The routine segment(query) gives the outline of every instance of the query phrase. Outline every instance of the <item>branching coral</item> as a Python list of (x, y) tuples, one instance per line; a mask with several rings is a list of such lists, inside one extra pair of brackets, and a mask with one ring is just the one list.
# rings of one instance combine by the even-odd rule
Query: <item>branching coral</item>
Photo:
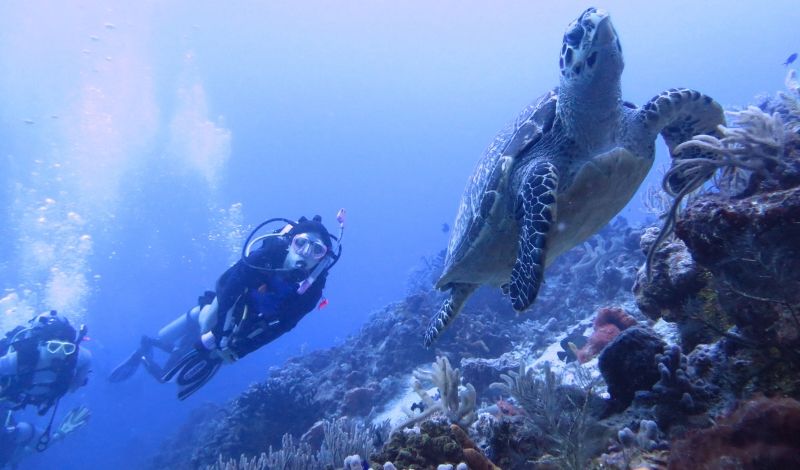
[(525, 372), (525, 365), (521, 366), (519, 371), (501, 375), (504, 383), (496, 383), (491, 386), (511, 395), (524, 409), (531, 425), (538, 430), (538, 434), (545, 440), (544, 447), (551, 455), (545, 455), (536, 462), (544, 465), (553, 464), (569, 469), (583, 469), (590, 453), (588, 444), (590, 431), (595, 421), (588, 410), (596, 380), (586, 380), (579, 389), (563, 385), (563, 376), (551, 370), (549, 363), (545, 363), (542, 379), (536, 377), (532, 368)]
[(342, 462), (346, 462), (356, 454), (368, 456), (375, 452), (373, 438), (376, 428), (351, 419), (341, 418), (333, 421), (324, 420), (323, 425), (324, 437), (320, 451), (315, 452), (309, 444), (303, 441), (296, 442), (291, 434), (283, 434), (281, 449), (274, 449), (270, 447), (268, 453), (263, 453), (259, 456), (250, 458), (244, 454), (238, 459), (223, 460), (221, 455), (214, 465), (207, 467), (207, 470), (315, 470), (322, 468), (341, 468)]
[(262, 453), (259, 457), (248, 458), (244, 453), (238, 460), (232, 459), (225, 461), (220, 455), (217, 462), (213, 465), (205, 467), (208, 470), (264, 470), (268, 469), (268, 457), (266, 453)]
[(365, 425), (361, 422), (345, 418), (340, 418), (332, 421), (325, 420), (323, 424), (324, 436), (322, 447), (319, 452), (317, 458), (320, 462), (337, 465), (353, 454), (368, 456), (374, 453), (373, 439), (375, 428)]
[(650, 391), (639, 391), (636, 395), (637, 400), (655, 404), (654, 412), (659, 422), (665, 429), (686, 416), (703, 411), (706, 407), (705, 402), (715, 393), (715, 387), (708, 384), (691, 376), (687, 370), (687, 358), (681, 352), (677, 344), (667, 347), (664, 353), (656, 356), (660, 378)]
[(549, 363), (545, 363), (542, 379), (536, 377), (533, 367), (525, 371), (525, 365), (521, 364), (518, 372), (511, 371), (508, 375), (501, 374), (502, 383), (494, 383), (490, 387), (512, 396), (525, 411), (535, 425), (545, 431), (552, 430), (558, 428), (561, 417), (561, 408), (559, 404), (558, 388), (562, 382), (561, 377), (551, 370)]
[(259, 456), (250, 458), (243, 454), (239, 459), (230, 459), (224, 462), (221, 455), (214, 465), (205, 467), (209, 470), (270, 470), (274, 469), (289, 470), (313, 470), (325, 467), (317, 459), (309, 445), (302, 442), (296, 443), (289, 433), (283, 435), (281, 450), (273, 450), (271, 446), (268, 453), (263, 453)]
[(624, 470), (637, 469), (665, 468), (666, 462), (664, 455), (666, 451), (657, 449), (667, 447), (666, 443), (659, 440), (659, 430), (656, 422), (644, 419), (639, 421), (638, 429), (636, 433), (626, 426), (617, 433), (618, 444), (612, 445), (609, 449), (611, 453), (605, 453), (596, 460), (598, 468), (604, 468)]
[[(672, 198), (657, 185), (649, 185), (642, 194), (641, 201), (643, 207), (646, 212), (655, 216), (661, 218), (667, 215), (672, 204)], [(662, 173), (662, 179), (665, 172), (664, 170)]]
[(316, 468), (320, 468), (320, 463), (309, 445), (303, 442), (295, 442), (291, 434), (288, 433), (283, 435), (281, 449), (274, 451), (270, 445), (268, 454), (266, 456), (266, 469), (305, 470), (310, 470)]
[[(418, 415), (412, 416), (395, 429), (401, 429), (425, 420), (437, 413), (443, 414), (449, 422), (464, 427), (469, 427), (476, 419), (476, 392), (474, 387), (468, 383), (464, 385), (464, 390), (460, 391), (461, 376), (459, 368), (453, 369), (446, 357), (441, 356), (437, 358), (430, 371), (419, 370), (414, 372), (415, 381), (413, 387), (422, 400), (424, 407), (424, 411)], [(432, 383), (438, 390), (440, 398), (437, 402), (432, 398), (423, 387), (421, 383)]]
[[(719, 169), (723, 169), (726, 176), (742, 171), (763, 172), (766, 167), (782, 165), (786, 138), (784, 124), (778, 113), (768, 114), (753, 105), (742, 111), (726, 113), (735, 119), (735, 126), (717, 126), (722, 138), (709, 135), (698, 135), (676, 147), (673, 152), (678, 155), (670, 168), (664, 176), (663, 189), (674, 198), (683, 191), (692, 192), (697, 189)], [(695, 158), (680, 158), (680, 154), (686, 150), (699, 151), (703, 156)], [(673, 181), (690, 181), (694, 183), (678, 189), (672, 186)]]
[(596, 247), (589, 242), (583, 243), (584, 254), (579, 261), (570, 267), (570, 272), (576, 276), (580, 276), (585, 273), (593, 271), (597, 279), (601, 276), (602, 268), (606, 265), (609, 260), (625, 251), (622, 242), (617, 238), (606, 239), (598, 237)]

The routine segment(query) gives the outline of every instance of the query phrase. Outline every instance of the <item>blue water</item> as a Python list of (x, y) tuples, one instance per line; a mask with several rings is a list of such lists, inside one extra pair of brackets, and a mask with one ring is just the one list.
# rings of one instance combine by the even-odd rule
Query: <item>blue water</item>
[[(452, 224), (461, 191), (478, 158), (495, 133), (527, 103), (558, 83), (558, 51), (565, 27), (590, 4), (586, 2), (354, 2), (100, 2), (9, 2), (0, 5), (0, 216), (0, 323), (4, 332), (39, 311), (56, 308), (74, 320), (89, 324), (95, 372), (88, 386), (62, 400), (61, 413), (82, 402), (94, 413), (88, 427), (24, 463), (22, 468), (139, 468), (191, 411), (205, 402), (224, 403), (291, 355), (336, 344), (358, 329), (372, 311), (403, 296), (408, 275), (423, 256), (434, 254), (448, 243), (441, 223)], [(330, 306), (307, 317), (293, 332), (228, 368), (186, 403), (175, 400), (173, 385), (158, 385), (142, 374), (123, 384), (107, 384), (106, 374), (135, 347), (141, 334), (152, 333), (188, 308), (234, 260), (247, 229), (267, 218), (321, 214), (330, 227), (340, 206), (349, 211), (342, 260), (332, 273), (326, 291)], [(666, 87), (693, 87), (728, 105), (746, 105), (757, 93), (782, 90), (786, 56), (800, 49), (800, 15), (794, 2), (609, 1), (597, 6), (609, 9), (624, 51), (623, 98), (641, 105)], [(658, 160), (646, 185), (655, 182), (667, 156), (660, 140)], [(639, 195), (622, 214), (631, 219), (643, 218)]]

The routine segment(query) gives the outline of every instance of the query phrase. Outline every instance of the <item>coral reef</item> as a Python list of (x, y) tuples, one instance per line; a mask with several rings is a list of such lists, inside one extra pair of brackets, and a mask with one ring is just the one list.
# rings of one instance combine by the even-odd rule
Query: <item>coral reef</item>
[(362, 460), (357, 452), (367, 455), (374, 453), (373, 436), (377, 429), (349, 419), (339, 419), (334, 421), (322, 421), (321, 426), (323, 431), (322, 442), (318, 451), (314, 451), (311, 444), (303, 440), (295, 441), (291, 434), (283, 434), (280, 449), (274, 449), (270, 446), (269, 450), (251, 458), (244, 454), (239, 457), (226, 460), (220, 455), (214, 464), (207, 466), (207, 470), (270, 470), (274, 469), (299, 470), (339, 469), (342, 461), (346, 470), (355, 463), (360, 470)]
[(657, 356), (663, 352), (665, 344), (661, 338), (649, 328), (641, 327), (633, 327), (624, 331), (601, 352), (598, 362), (598, 366), (607, 386), (611, 398), (609, 405), (611, 411), (621, 411), (628, 407), (633, 400), (637, 391), (648, 390), (659, 380), (660, 376), (657, 364)]
[(635, 469), (666, 469), (668, 453), (665, 449), (666, 443), (659, 439), (660, 433), (658, 426), (654, 421), (642, 420), (638, 422), (638, 429), (636, 433), (626, 426), (618, 432), (617, 437), (618, 443), (613, 444), (608, 453), (602, 454), (594, 463), (594, 467), (624, 470)]
[[(680, 240), (672, 240), (660, 247), (654, 252), (651, 262), (651, 271), (649, 277), (644, 267), (639, 269), (633, 289), (636, 299), (637, 307), (649, 318), (655, 320), (661, 317), (668, 321), (677, 321), (682, 317), (684, 304), (698, 294), (702, 288), (708, 285), (704, 270), (696, 264), (684, 242)], [(641, 248), (644, 253), (651, 250), (661, 232), (657, 227), (651, 227), (646, 230), (641, 238)]]
[[(667, 347), (664, 353), (656, 355), (660, 377), (650, 390), (641, 390), (636, 392), (635, 398), (637, 402), (653, 406), (653, 413), (660, 428), (667, 430), (677, 423), (685, 424), (689, 418), (699, 414), (706, 410), (708, 406), (707, 401), (715, 395), (717, 391), (716, 387), (692, 376), (687, 369), (689, 360), (681, 352), (677, 345), (672, 345)], [(700, 427), (709, 424), (704, 414), (691, 427)]]
[[(424, 370), (415, 371), (414, 391), (420, 396), (425, 409), (418, 415), (410, 414), (409, 419), (398, 425), (399, 430), (429, 418), (435, 414), (442, 414), (451, 423), (467, 427), (476, 420), (476, 392), (472, 384), (466, 383), (460, 391), (461, 377), (459, 369), (453, 369), (447, 357), (437, 357), (436, 361), (430, 371)], [(423, 389), (422, 382), (431, 383), (438, 389), (439, 400), (435, 400)]]
[[(671, 233), (679, 216), (680, 208), (685, 197), (698, 190), (717, 173), (716, 185), (720, 192), (730, 196), (748, 196), (758, 192), (771, 191), (796, 186), (800, 183), (800, 164), (797, 153), (800, 141), (796, 130), (800, 121), (797, 114), (798, 92), (793, 88), (793, 95), (781, 94), (782, 113), (776, 109), (772, 113), (753, 106), (739, 112), (727, 112), (735, 121), (731, 127), (719, 125), (717, 135), (699, 135), (673, 149), (676, 156), (670, 169), (663, 177), (663, 188), (675, 200), (666, 215), (661, 232), (648, 253), (646, 271), (649, 275), (653, 255), (662, 241)], [(703, 157), (693, 157), (702, 151)]]
[(769, 300), (784, 303), (797, 304), (800, 300), (800, 257), (796, 255), (800, 249), (800, 186), (736, 200), (715, 196), (709, 196), (698, 200), (687, 208), (676, 229), (677, 235), (684, 241), (696, 262), (710, 271), (719, 282), (744, 297)]
[[(481, 288), (462, 312), (465, 321), (457, 322), (432, 352), (422, 348), (420, 336), (424, 323), (438, 304), (439, 294), (421, 284), (405, 299), (374, 312), (361, 330), (338, 346), (327, 350), (315, 351), (288, 360), (282, 367), (270, 369), (268, 378), (250, 388), (220, 411), (213, 412), (167, 442), (153, 461), (153, 468), (195, 468), (259, 455), (281, 447), (285, 433), (304, 438), (292, 441), (295, 447), (307, 442), (312, 453), (318, 452), (322, 444), (322, 417), (331, 422), (343, 415), (367, 419), (392, 398), (405, 392), (409, 375), (422, 364), (432, 363), (436, 352), (446, 351), (450, 361), (460, 367), (486, 399), (497, 400), (489, 393), (488, 384), (499, 379), (500, 374), (517, 369), (523, 356), (535, 357), (545, 351), (563, 331), (610, 302), (632, 310), (632, 297), (624, 282), (630, 283), (643, 257), (638, 248), (639, 231), (620, 218), (589, 241), (592, 246), (611, 246), (602, 239), (614, 238), (625, 249), (601, 262), (605, 268), (612, 266), (624, 273), (624, 279), (611, 300), (592, 282), (574, 277), (568, 268), (586, 254), (578, 250), (564, 254), (548, 271), (548, 278), (532, 311), (523, 315), (515, 314), (499, 291)], [(522, 417), (503, 414), (498, 408), (500, 419), (482, 417), (470, 430), (493, 461), (502, 462), (502, 468), (530, 468), (529, 460), (542, 455)], [(425, 263), (425, 269), (439, 270), (434, 256)], [(561, 294), (565, 291), (577, 293), (568, 297)], [(575, 395), (575, 403), (582, 403), (580, 395)]]
[(590, 457), (602, 448), (607, 429), (597, 422), (602, 409), (601, 401), (593, 392), (595, 381), (588, 379), (580, 386), (564, 384), (563, 375), (554, 372), (546, 362), (539, 378), (533, 369), (525, 370), (524, 365), (516, 372), (501, 376), (504, 382), (495, 384), (495, 387), (510, 395), (525, 410), (524, 423), (528, 428), (525, 434), (538, 437), (535, 447), (538, 451), (529, 457), (529, 462), (541, 466), (555, 465), (559, 468), (578, 469), (584, 468)]
[(765, 398), (761, 397), (744, 402), (730, 415), (722, 419), (712, 428), (691, 433), (686, 439), (675, 442), (669, 460), (669, 469), (695, 468), (700, 469), (732, 468), (743, 469), (779, 469), (800, 468), (800, 404), (796, 400), (785, 398)]
[(510, 371), (519, 369), (520, 363), (519, 358), (512, 357), (510, 354), (505, 354), (497, 358), (466, 358), (462, 359), (461, 364), (462, 375), (464, 381), (473, 385), (476, 391), (478, 399), (489, 399), (491, 394), (489, 391), (490, 385), (500, 380), (501, 374), (508, 374)]
[(578, 349), (570, 345), (579, 363), (583, 364), (594, 358), (615, 338), (624, 330), (632, 326), (636, 325), (637, 321), (623, 309), (618, 307), (605, 307), (599, 309), (593, 324), (594, 330), (587, 340), (584, 346)]
[(443, 420), (428, 420), (422, 422), (418, 428), (405, 429), (394, 434), (383, 450), (372, 457), (373, 462), (389, 462), (397, 468), (434, 468), (438, 465), (448, 463), (466, 463), (470, 469), (493, 470), (497, 469), (458, 425), (450, 424)]
[[(424, 259), (409, 281), (407, 297), (374, 313), (361, 331), (334, 348), (293, 358), (222, 410), (208, 411), (182, 439), (173, 438), (158, 460), (157, 468), (271, 468), (270, 461), (287, 468), (334, 468), (357, 453), (374, 468), (497, 468), (511, 469), (667, 467), (676, 468), (797, 468), (800, 405), (790, 399), (751, 398), (758, 394), (800, 398), (800, 255), (800, 87), (790, 74), (786, 92), (730, 114), (730, 123), (709, 136), (698, 136), (674, 149), (673, 165), (664, 175), (663, 192), (648, 192), (649, 208), (663, 218), (663, 228), (633, 227), (619, 217), (589, 240), (553, 261), (534, 307), (524, 315), (516, 315), (498, 290), (480, 289), (465, 307), (461, 318), (431, 352), (421, 348), (421, 333), (442, 297), (430, 287), (443, 262), (441, 253)], [(411, 376), (424, 408), (391, 435), (363, 424), (383, 412), (397, 412), (406, 397)], [(590, 313), (596, 312), (593, 335), (574, 351), (581, 363), (554, 362), (560, 345), (579, 338), (590, 323)], [(586, 361), (599, 353), (597, 367), (610, 397), (606, 400), (594, 361)], [(422, 384), (430, 381), (438, 392), (438, 401)], [(722, 419), (737, 401), (745, 403), (734, 414)], [(436, 360), (429, 373), (416, 370)], [(343, 416), (357, 419), (348, 423), (336, 421)]]

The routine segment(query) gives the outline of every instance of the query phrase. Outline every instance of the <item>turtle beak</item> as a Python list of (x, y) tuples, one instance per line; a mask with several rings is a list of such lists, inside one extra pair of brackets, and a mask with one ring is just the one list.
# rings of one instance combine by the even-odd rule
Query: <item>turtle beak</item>
[(617, 35), (615, 31), (608, 15), (604, 15), (596, 24), (595, 40), (595, 44), (601, 45), (609, 44), (617, 40)]

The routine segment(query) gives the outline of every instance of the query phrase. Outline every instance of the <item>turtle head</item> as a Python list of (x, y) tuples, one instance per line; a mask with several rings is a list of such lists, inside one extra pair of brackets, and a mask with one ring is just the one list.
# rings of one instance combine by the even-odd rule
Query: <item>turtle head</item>
[(594, 8), (589, 8), (570, 24), (565, 32), (559, 60), (562, 86), (582, 88), (584, 87), (601, 88), (605, 93), (609, 84), (618, 84), (621, 73), (624, 65), (621, 48), (617, 34), (606, 11)]

